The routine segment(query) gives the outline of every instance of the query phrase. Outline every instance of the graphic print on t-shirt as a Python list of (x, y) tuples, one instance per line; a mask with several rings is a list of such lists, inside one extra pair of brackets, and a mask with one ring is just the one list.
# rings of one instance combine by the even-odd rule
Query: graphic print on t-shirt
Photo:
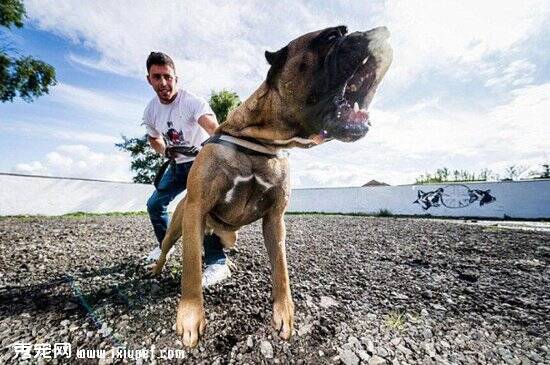
[(184, 141), (183, 134), (181, 130), (179, 131), (173, 128), (173, 123), (170, 121), (167, 122), (168, 129), (164, 136), (167, 141), (169, 145), (177, 145), (188, 144), (188, 142)]

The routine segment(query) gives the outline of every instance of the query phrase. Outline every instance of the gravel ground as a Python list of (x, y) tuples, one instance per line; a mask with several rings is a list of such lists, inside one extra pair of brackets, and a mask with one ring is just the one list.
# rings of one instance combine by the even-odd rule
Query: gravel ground
[[(133, 363), (138, 350), (155, 346), (156, 363), (169, 363), (162, 356), (184, 357), (171, 362), (196, 363), (248, 363), (443, 364), (448, 363), (485, 364), (550, 364), (550, 293), (549, 289), (550, 233), (512, 230), (488, 226), (464, 225), (435, 220), (334, 216), (291, 215), (287, 217), (287, 251), (296, 310), (295, 336), (288, 342), (280, 341), (271, 330), (270, 280), (267, 257), (261, 238), (261, 225), (257, 223), (241, 229), (237, 249), (229, 253), (235, 267), (232, 279), (205, 292), (207, 331), (198, 348), (184, 353), (173, 328), (179, 292), (178, 261), (175, 254), (159, 279), (146, 278), (139, 259), (149, 250), (154, 238), (146, 216), (101, 216), (77, 218), (0, 218), (0, 363)], [(12, 343), (31, 343), (34, 355), (38, 343), (52, 344), (66, 341), (72, 345), (72, 358), (22, 360), (16, 356)], [(78, 349), (111, 351), (106, 358), (81, 360), (75, 357)], [(127, 346), (126, 358), (112, 350), (116, 346)], [(148, 358), (136, 363), (151, 363)]]

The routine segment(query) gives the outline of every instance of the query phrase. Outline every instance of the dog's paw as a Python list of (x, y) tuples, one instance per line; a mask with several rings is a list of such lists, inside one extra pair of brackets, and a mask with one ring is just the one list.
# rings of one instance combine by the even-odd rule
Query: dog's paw
[(157, 262), (146, 266), (147, 274), (148, 276), (153, 277), (160, 275), (163, 269), (164, 265), (159, 262)]
[(288, 300), (275, 301), (273, 305), (273, 313), (272, 324), (274, 328), (282, 339), (287, 340), (291, 337), (293, 332), (294, 312), (294, 307), (293, 303), (291, 299), (286, 299)]
[(182, 337), (183, 344), (187, 347), (196, 347), (199, 341), (199, 337), (203, 335), (206, 324), (205, 314), (203, 306), (201, 302), (184, 301), (180, 301), (177, 312), (176, 325), (176, 331), (178, 335)]

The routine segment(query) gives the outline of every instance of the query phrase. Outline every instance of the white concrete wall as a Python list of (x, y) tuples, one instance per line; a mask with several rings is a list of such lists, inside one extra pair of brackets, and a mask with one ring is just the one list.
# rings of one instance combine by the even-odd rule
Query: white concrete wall
[[(468, 217), (485, 217), (502, 218), (506, 216), (514, 218), (550, 218), (550, 180), (511, 182), (392, 186), (345, 188), (293, 189), (289, 212), (365, 213), (376, 213), (385, 208), (395, 215), (422, 215)], [(59, 215), (81, 211), (93, 213), (145, 211), (147, 199), (155, 189), (151, 185), (97, 181), (91, 180), (20, 176), (9, 174), (0, 174), (0, 216), (13, 215)], [(427, 209), (423, 209), (416, 201), (420, 189), (423, 193), (436, 192), (438, 188), (444, 189), (440, 194), (440, 201)], [(474, 190), (487, 191), (495, 200), (491, 202), (481, 205), (479, 199), (469, 203), (469, 192)], [(173, 210), (183, 194), (169, 206), (169, 211)], [(452, 208), (461, 204), (466, 206)]]
[[(19, 176), (7, 174), (0, 174), (0, 216), (13, 215), (60, 215), (68, 213), (81, 212), (96, 213), (146, 211), (146, 201), (155, 189), (152, 185), (77, 179)], [(169, 207), (172, 212), (180, 198), (179, 196)]]
[[(345, 188), (293, 189), (289, 211), (294, 212), (368, 213), (376, 213), (383, 209), (389, 210), (394, 215), (421, 215), (467, 217), (485, 217), (502, 218), (506, 216), (516, 218), (550, 218), (550, 180), (534, 180), (532, 181), (520, 181), (481, 183), (415, 185)], [(437, 192), (437, 188), (442, 188), (441, 196), (443, 201), (425, 209), (419, 203), (414, 203), (418, 198), (418, 191), (426, 192)], [(476, 190), (488, 192), (496, 200), (480, 205), (479, 199), (470, 203), (469, 192)]]

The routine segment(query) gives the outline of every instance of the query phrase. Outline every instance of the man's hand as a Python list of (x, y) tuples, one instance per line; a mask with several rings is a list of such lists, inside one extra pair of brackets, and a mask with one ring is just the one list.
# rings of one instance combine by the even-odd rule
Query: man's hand
[(155, 137), (148, 136), (148, 140), (150, 145), (155, 151), (161, 155), (165, 156), (166, 154), (165, 149), (166, 151), (166, 146), (164, 141), (162, 137), (153, 138)]
[(215, 131), (218, 127), (219, 126), (215, 115), (209, 114), (204, 114), (198, 119), (198, 123), (210, 136), (214, 134)]

